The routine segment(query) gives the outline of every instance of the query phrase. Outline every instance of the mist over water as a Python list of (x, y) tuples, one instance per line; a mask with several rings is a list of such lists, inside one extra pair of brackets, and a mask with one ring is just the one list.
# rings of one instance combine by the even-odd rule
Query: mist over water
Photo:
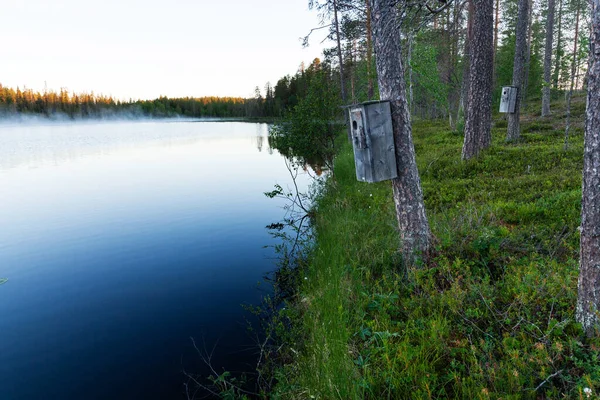
[[(0, 277), (10, 278), (0, 289), (0, 399), (46, 398), (67, 399), (183, 399), (184, 370), (207, 374), (189, 339), (214, 350), (214, 368), (221, 370), (251, 370), (256, 356), (255, 340), (245, 331), (247, 314), (240, 304), (259, 302), (262, 290), (256, 284), (274, 268), (272, 250), (263, 246), (275, 244), (264, 226), (283, 217), (282, 204), (263, 195), (277, 183), (285, 187), (292, 184), (282, 156), (268, 148), (266, 124), (170, 122), (91, 123), (0, 126)], [(300, 184), (303, 189), (310, 179), (302, 174)]]

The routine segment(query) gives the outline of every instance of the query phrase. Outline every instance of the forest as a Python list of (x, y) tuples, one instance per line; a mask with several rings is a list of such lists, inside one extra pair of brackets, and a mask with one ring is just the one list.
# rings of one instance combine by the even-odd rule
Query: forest
[(82, 119), (131, 118), (143, 117), (158, 118), (184, 117), (195, 118), (211, 117), (218, 118), (264, 118), (273, 119), (280, 118), (295, 107), (300, 99), (306, 96), (309, 81), (314, 68), (306, 71), (301, 67), (295, 75), (281, 78), (273, 88), (268, 82), (264, 88), (264, 96), (258, 85), (255, 89), (255, 96), (250, 98), (209, 96), (201, 97), (170, 98), (163, 96), (153, 100), (132, 100), (122, 101), (102, 94), (69, 92), (66, 88), (61, 88), (59, 92), (47, 89), (42, 93), (25, 88), (11, 88), (0, 85), (0, 117), (36, 115), (52, 119), (63, 118), (74, 120)]

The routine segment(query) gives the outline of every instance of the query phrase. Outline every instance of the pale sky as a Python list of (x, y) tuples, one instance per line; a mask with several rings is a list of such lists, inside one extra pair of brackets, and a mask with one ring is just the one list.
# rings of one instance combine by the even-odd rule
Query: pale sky
[(0, 35), (3, 39), (0, 51), (0, 84), (12, 87), (21, 86), (43, 91), (45, 81), (49, 90), (65, 87), (70, 91), (100, 93), (122, 99), (149, 99), (164, 95), (171, 97), (197, 96), (252, 96), (256, 85), (262, 89), (268, 80), (273, 84), (283, 75), (296, 73), (301, 62), (309, 63), (321, 54), (324, 30), (316, 33), (309, 48), (303, 49), (299, 38), (318, 25), (317, 12), (308, 10), (308, 0), (102, 0), (0, 0)]

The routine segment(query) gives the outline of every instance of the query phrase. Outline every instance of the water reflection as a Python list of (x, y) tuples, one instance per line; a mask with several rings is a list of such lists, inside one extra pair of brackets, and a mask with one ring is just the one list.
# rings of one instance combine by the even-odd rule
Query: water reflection
[[(202, 373), (202, 363), (197, 358), (189, 338), (204, 339), (210, 348), (217, 343), (214, 365), (237, 371), (255, 363), (254, 340), (245, 334), (245, 317), (241, 303), (257, 303), (261, 296), (255, 285), (272, 268), (273, 250), (262, 248), (273, 240), (264, 228), (265, 222), (281, 220), (281, 204), (262, 195), (277, 183), (285, 187), (292, 184), (283, 158), (266, 146), (267, 125), (263, 124), (229, 123), (150, 123), (0, 127), (0, 276), (11, 280), (0, 288), (0, 398), (9, 400), (22, 398), (91, 399), (122, 398), (171, 399), (184, 398), (182, 368)], [(298, 177), (302, 191), (310, 180), (306, 174)]]

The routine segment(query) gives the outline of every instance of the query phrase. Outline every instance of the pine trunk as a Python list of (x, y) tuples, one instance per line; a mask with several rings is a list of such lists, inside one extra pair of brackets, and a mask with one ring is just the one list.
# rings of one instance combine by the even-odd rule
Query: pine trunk
[(564, 0), (558, 0), (559, 4), (558, 22), (557, 31), (557, 36), (555, 64), (553, 76), (553, 85), (554, 89), (558, 89), (560, 74), (560, 64), (562, 53), (562, 24), (563, 8), (563, 4)]
[(484, 149), (491, 145), (491, 117), (493, 61), (493, 0), (470, 0), (474, 11), (472, 38), (470, 46), (470, 60), (469, 87), (466, 110), (465, 131), (464, 143), (461, 157), (466, 160), (476, 156)]
[(407, 264), (414, 266), (419, 256), (427, 257), (431, 239), (431, 234), (425, 210), (421, 185), (417, 167), (412, 135), (410, 116), (406, 95), (406, 85), (401, 57), (401, 46), (396, 6), (394, 2), (387, 0), (371, 0), (373, 36), (380, 96), (381, 100), (390, 100), (391, 106), (394, 138), (398, 173), (398, 177), (392, 180), (393, 192), (400, 233), (402, 250)]
[(461, 7), (459, 3), (455, 1), (452, 13), (452, 31), (450, 35), (449, 47), (450, 57), (450, 67), (448, 77), (449, 86), (448, 87), (450, 95), (449, 94), (448, 111), (448, 116), (451, 129), (456, 131), (458, 119), (453, 117), (459, 115), (461, 96), (461, 88), (459, 83), (456, 78), (457, 74), (456, 71), (458, 67), (459, 51), (459, 33), (461, 26), (460, 20), (461, 12)]
[(470, 45), (472, 40), (473, 30), (473, 20), (474, 16), (473, 1), (471, 0), (467, 0), (468, 6), (468, 15), (467, 24), (464, 47), (463, 68), (463, 78), (461, 90), (461, 98), (459, 107), (462, 107), (463, 112), (466, 112), (467, 106), (467, 101), (469, 93), (470, 85), (470, 58), (471, 50)]
[(575, 33), (574, 46), (572, 56), (571, 72), (570, 81), (570, 85), (569, 90), (567, 94), (566, 109), (566, 124), (565, 129), (564, 148), (565, 152), (568, 148), (570, 127), (571, 107), (571, 102), (576, 72), (577, 59), (578, 37), (579, 32), (580, 12), (580, 5), (581, 4), (577, 3), (576, 18)]
[(592, 30), (590, 58), (590, 65), (588, 77), (588, 88), (585, 131), (583, 183), (581, 233), (580, 248), (580, 265), (578, 285), (578, 298), (576, 310), (577, 321), (582, 324), (585, 333), (589, 336), (595, 335), (600, 320), (598, 314), (600, 310), (600, 176), (598, 172), (600, 168), (600, 0), (591, 0), (591, 16)]
[(519, 0), (515, 50), (514, 61), (512, 85), (517, 87), (517, 96), (515, 108), (515, 113), (508, 113), (508, 118), (507, 141), (514, 141), (520, 139), (520, 115), (521, 99), (524, 95), (523, 90), (523, 84), (527, 46), (527, 34), (529, 11), (529, 0)]
[(523, 83), (522, 85), (523, 89), (522, 91), (523, 95), (521, 98), (521, 107), (525, 108), (526, 106), (528, 88), (529, 78), (529, 74), (531, 55), (532, 29), (533, 5), (533, 0), (529, 0), (529, 10), (527, 34), (528, 35), (525, 65), (525, 68), (523, 76)]
[(500, 5), (500, 0), (496, 0), (495, 11), (495, 18), (494, 33), (493, 56), (494, 60), (493, 69), (493, 77), (495, 83), (496, 76), (495, 72), (496, 64), (496, 57), (498, 44), (499, 28)]
[(551, 94), (550, 86), (551, 84), (551, 65), (552, 57), (554, 18), (555, 4), (555, 0), (548, 0), (548, 9), (546, 25), (545, 51), (544, 60), (544, 84), (542, 96), (542, 117), (550, 116), (551, 112), (550, 108)]
[(413, 41), (413, 37), (410, 33), (407, 42), (408, 46), (407, 59), (408, 73), (409, 95), (409, 108), (411, 115), (414, 113), (414, 102), (413, 79), (412, 57)]

